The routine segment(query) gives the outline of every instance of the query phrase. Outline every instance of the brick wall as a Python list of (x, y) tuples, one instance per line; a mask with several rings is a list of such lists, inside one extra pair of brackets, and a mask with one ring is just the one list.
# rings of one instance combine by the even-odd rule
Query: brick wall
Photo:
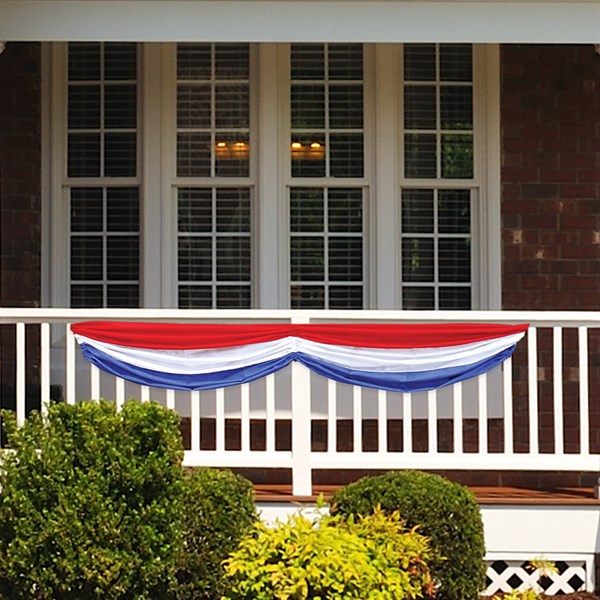
[(503, 286), (503, 305), (504, 309), (600, 310), (600, 56), (595, 53), (593, 44), (574, 46), (519, 45), (502, 47), (502, 88), (501, 111), (503, 157), (502, 164)]
[[(502, 47), (502, 89), (501, 106), (502, 150), (503, 304), (504, 309), (559, 310), (600, 310), (600, 59), (592, 44), (575, 46), (519, 45)], [(567, 452), (578, 451), (580, 443), (578, 431), (578, 380), (577, 343), (574, 330), (565, 334), (564, 395), (564, 432)], [(539, 430), (541, 451), (552, 451), (553, 421), (553, 366), (551, 332), (541, 331), (538, 344), (540, 349), (539, 380), (540, 423)], [(515, 441), (519, 450), (526, 450), (529, 444), (526, 420), (529, 411), (518, 383), (515, 389)], [(590, 408), (591, 450), (597, 452), (600, 447), (600, 406), (593, 402)], [(593, 358), (590, 368), (590, 394), (592, 398), (600, 394), (600, 360)], [(522, 347), (515, 357), (515, 376), (525, 384), (526, 359)], [(592, 356), (600, 356), (600, 338), (594, 331), (589, 340)]]
[(40, 45), (31, 43), (8, 43), (5, 50), (0, 56), (0, 291), (0, 306), (38, 306), (40, 302), (40, 63)]

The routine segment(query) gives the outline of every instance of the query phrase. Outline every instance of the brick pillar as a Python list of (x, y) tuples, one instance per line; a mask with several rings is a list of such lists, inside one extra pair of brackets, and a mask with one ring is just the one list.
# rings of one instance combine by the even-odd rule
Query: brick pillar
[(0, 56), (0, 288), (0, 306), (40, 306), (40, 225), (41, 221), (40, 184), (40, 45), (36, 43), (11, 43)]
[[(591, 44), (579, 45), (505, 45), (502, 49), (501, 115), (502, 147), (502, 226), (503, 246), (502, 269), (503, 308), (510, 310), (600, 310), (600, 58)], [(578, 423), (578, 368), (576, 331), (565, 332), (564, 345), (564, 432), (567, 452), (578, 452), (580, 445)], [(540, 450), (552, 451), (553, 416), (552, 397), (552, 377), (553, 373), (551, 332), (547, 330), (539, 332), (538, 386), (540, 401)], [(518, 383), (515, 392), (515, 441), (521, 450), (528, 448), (526, 394), (520, 394)], [(595, 331), (590, 334), (590, 398), (598, 398), (600, 391), (600, 335)], [(600, 403), (592, 401), (590, 407), (591, 452), (600, 451)], [(525, 358), (521, 347), (514, 358), (516, 380), (525, 382)]]
[(562, 310), (600, 310), (600, 59), (591, 44), (574, 46), (556, 45), (510, 45), (502, 48), (502, 97), (501, 101), (502, 155), (503, 309)]

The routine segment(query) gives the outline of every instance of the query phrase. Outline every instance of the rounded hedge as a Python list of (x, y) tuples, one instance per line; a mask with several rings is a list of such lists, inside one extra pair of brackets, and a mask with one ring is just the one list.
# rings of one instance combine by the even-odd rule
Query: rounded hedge
[(338, 490), (331, 499), (332, 514), (351, 515), (370, 515), (378, 505), (386, 512), (398, 511), (408, 527), (418, 526), (418, 531), (430, 539), (434, 555), (429, 563), (432, 574), (438, 585), (437, 597), (446, 600), (471, 600), (477, 598), (485, 585), (485, 552), (483, 526), (478, 505), (472, 492), (467, 488), (440, 476), (419, 471), (399, 471), (363, 478)]
[(184, 495), (184, 511), (182, 525), (183, 548), (179, 560), (176, 573), (176, 582), (171, 589), (171, 598), (178, 600), (218, 600), (226, 593), (229, 584), (222, 564), (229, 554), (237, 548), (240, 540), (256, 522), (257, 518), (253, 487), (250, 481), (228, 470), (201, 468), (186, 472)]
[(154, 403), (127, 402), (119, 413), (112, 402), (83, 402), (76, 405), (58, 404), (50, 406), (47, 416), (33, 412), (21, 426), (10, 412), (2, 414), (11, 452), (2, 453), (0, 478), (0, 597), (12, 600), (141, 600), (163, 597), (174, 574), (175, 561), (180, 551), (180, 520), (183, 489), (182, 448), (177, 415)]

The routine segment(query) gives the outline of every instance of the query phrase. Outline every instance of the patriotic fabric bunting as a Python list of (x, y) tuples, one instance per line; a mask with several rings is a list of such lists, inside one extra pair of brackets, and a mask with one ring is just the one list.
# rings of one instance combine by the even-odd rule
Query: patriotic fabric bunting
[(508, 358), (527, 329), (527, 325), (475, 324), (332, 324), (282, 325), (278, 324), (242, 325), (142, 323), (97, 321), (75, 324), (71, 327), (86, 359), (104, 371), (142, 385), (183, 390), (202, 390), (236, 385), (252, 381), (281, 369), (293, 361), (298, 361), (317, 373), (340, 382), (386, 390), (408, 392), (429, 390), (452, 384), (487, 372)]

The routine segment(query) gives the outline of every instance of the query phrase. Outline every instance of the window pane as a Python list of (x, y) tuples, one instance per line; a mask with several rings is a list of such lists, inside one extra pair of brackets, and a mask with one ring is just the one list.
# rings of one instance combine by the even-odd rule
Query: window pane
[(67, 149), (68, 173), (68, 177), (96, 177), (100, 176), (100, 135), (97, 133), (70, 133), (68, 136), (68, 151)]
[(71, 190), (71, 200), (70, 204), (71, 218), (71, 231), (76, 232), (97, 232), (102, 231), (103, 225), (103, 210), (102, 189), (96, 188), (75, 188)]
[(178, 228), (179, 232), (209, 232), (212, 228), (212, 189), (180, 189), (178, 192)]
[(103, 280), (103, 239), (99, 236), (88, 237), (74, 236), (71, 239), (71, 280)]
[(205, 43), (183, 44), (181, 43), (177, 45), (177, 76), (179, 80), (207, 80), (211, 78), (211, 45)]
[(324, 46), (321, 44), (292, 44), (291, 51), (291, 76), (293, 80), (322, 80), (324, 77)]
[(294, 84), (291, 88), (291, 118), (292, 128), (301, 129), (325, 128), (325, 88), (323, 84)]
[(207, 309), (213, 307), (212, 292), (212, 288), (208, 286), (179, 285), (178, 304), (179, 308), (203, 308)]
[(323, 177), (326, 173), (326, 157), (325, 136), (321, 133), (316, 132), (312, 134), (293, 135), (291, 146), (292, 172), (292, 177)]
[(215, 167), (215, 175), (225, 177), (247, 177), (249, 173), (249, 138), (247, 133), (232, 133), (218, 132), (218, 136), (215, 151), (216, 156)]
[(89, 43), (71, 42), (69, 45), (68, 76), (70, 81), (96, 81), (100, 79), (100, 64), (101, 48), (100, 43)]
[(293, 188), (290, 193), (290, 231), (295, 232), (322, 232), (324, 229), (324, 203), (323, 190), (316, 188)]
[(210, 238), (206, 237), (185, 237), (179, 239), (178, 248), (178, 279), (181, 281), (210, 281), (212, 278), (212, 242)]
[(402, 191), (402, 233), (434, 233), (434, 195), (433, 190), (423, 189), (406, 189)]
[(105, 137), (104, 164), (105, 177), (132, 177), (136, 175), (136, 166), (137, 142), (135, 133), (106, 133)]
[(438, 195), (438, 207), (439, 233), (469, 233), (471, 229), (470, 190), (439, 190)]
[(225, 188), (217, 190), (217, 205), (216, 226), (218, 232), (250, 232), (250, 192), (247, 188), (237, 189), (231, 189)]
[(472, 135), (462, 134), (449, 134), (447, 135), (442, 135), (442, 177), (447, 178), (473, 178), (473, 139)]
[(471, 252), (469, 240), (464, 238), (452, 239), (447, 239), (441, 238), (439, 242), (439, 282), (469, 282), (471, 279), (471, 269), (470, 260)]
[(440, 47), (440, 79), (443, 81), (454, 81), (467, 82), (472, 81), (473, 77), (472, 66), (472, 46), (469, 44), (442, 44)]
[(434, 282), (434, 248), (432, 239), (414, 238), (405, 238), (402, 242), (402, 269), (403, 281), (410, 282)]
[(363, 290), (362, 286), (331, 286), (329, 294), (329, 309), (363, 309)]
[(249, 237), (229, 237), (217, 238), (216, 273), (218, 281), (250, 281), (250, 241)]
[(320, 309), (325, 308), (325, 291), (324, 286), (304, 285), (293, 285), (291, 288), (291, 309)]
[(472, 88), (468, 87), (445, 86), (441, 88), (441, 108), (440, 112), (441, 124), (441, 129), (472, 129), (473, 121), (473, 111)]
[(113, 232), (117, 231), (124, 232), (139, 232), (139, 190), (136, 188), (107, 188), (107, 230)]
[(405, 44), (404, 49), (404, 66), (405, 80), (410, 81), (434, 81), (436, 78), (436, 48), (434, 44)]
[(362, 44), (344, 44), (338, 43), (336, 44), (330, 44), (328, 48), (329, 68), (329, 78), (332, 80), (362, 80), (363, 76), (363, 53)]
[(107, 238), (107, 280), (137, 280), (139, 276), (139, 242), (137, 236), (112, 236)]
[(216, 84), (215, 89), (215, 125), (217, 129), (244, 128), (249, 128), (249, 91), (248, 84), (238, 84), (229, 83), (225, 84)]
[(329, 279), (332, 281), (362, 281), (363, 275), (362, 271), (363, 265), (363, 259), (362, 238), (354, 237), (349, 238), (341, 237), (329, 238), (328, 244), (329, 256)]
[(408, 310), (431, 310), (435, 309), (435, 302), (434, 289), (429, 287), (404, 287), (402, 293), (403, 309)]
[(436, 147), (436, 136), (427, 134), (405, 134), (405, 173), (408, 178), (435, 178), (437, 174)]
[(236, 286), (217, 286), (216, 294), (217, 298), (217, 309), (239, 309), (250, 308), (251, 306), (250, 286), (246, 285), (238, 285)]
[(139, 285), (121, 285), (111, 284), (107, 286), (107, 307), (112, 308), (139, 308)]
[(249, 79), (249, 45), (244, 43), (239, 44), (227, 43), (221, 44), (215, 44), (215, 75), (216, 79)]
[(361, 129), (363, 126), (363, 90), (362, 85), (337, 85), (330, 87), (329, 100), (329, 113), (330, 117), (329, 122), (331, 128), (342, 129)]
[(472, 308), (471, 297), (471, 289), (468, 287), (444, 287), (439, 289), (439, 306), (440, 310), (469, 310)]
[(209, 177), (211, 173), (211, 137), (210, 133), (179, 133), (177, 137), (177, 175), (180, 177)]
[(291, 248), (291, 256), (290, 261), (292, 281), (313, 280), (323, 280), (325, 272), (324, 267), (324, 241), (322, 238), (300, 237), (294, 237), (290, 240)]
[(177, 127), (184, 129), (188, 128), (201, 129), (210, 129), (211, 125), (211, 87), (207, 84), (195, 84), (193, 85), (181, 84), (178, 86), (177, 99)]
[(102, 285), (84, 285), (76, 284), (71, 286), (70, 306), (73, 308), (101, 308), (104, 306), (103, 291)]
[(436, 129), (436, 112), (437, 108), (436, 97), (436, 90), (434, 86), (406, 86), (404, 96), (404, 125), (406, 129)]
[(69, 129), (98, 129), (100, 126), (100, 86), (96, 85), (70, 85), (68, 95), (68, 125)]
[(135, 129), (137, 122), (137, 91), (135, 85), (106, 85), (104, 91), (105, 113), (105, 127), (113, 129)]
[(351, 133), (347, 134), (339, 133), (332, 133), (330, 137), (330, 153), (331, 177), (363, 177), (364, 172), (363, 167), (363, 133)]
[(105, 52), (104, 61), (104, 74), (105, 80), (135, 80), (137, 77), (137, 47), (135, 43), (108, 43), (104, 45)]
[(353, 232), (358, 233), (363, 231), (363, 202), (361, 189), (330, 189), (328, 192), (328, 226), (330, 232)]

